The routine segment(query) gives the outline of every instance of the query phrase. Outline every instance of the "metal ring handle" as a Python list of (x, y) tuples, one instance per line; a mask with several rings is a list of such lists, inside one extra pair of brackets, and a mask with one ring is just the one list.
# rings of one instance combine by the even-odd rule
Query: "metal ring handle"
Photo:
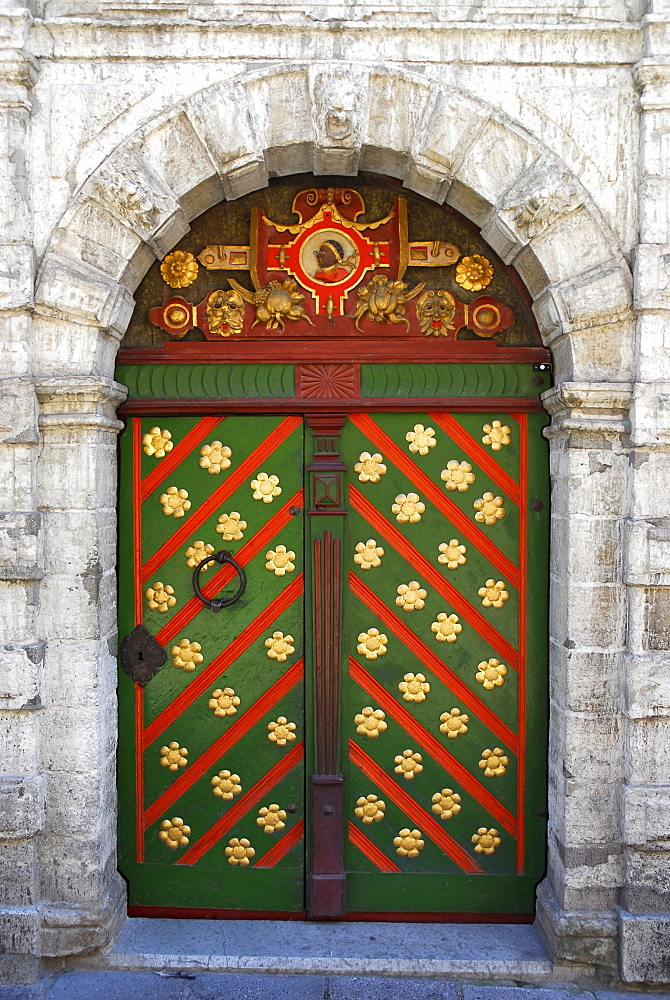
[[(246, 575), (243, 569), (232, 557), (231, 551), (220, 550), (201, 561), (196, 567), (193, 574), (193, 586), (196, 596), (216, 614), (220, 609), (232, 605), (241, 597), (245, 590), (247, 581)], [(199, 585), (199, 575), (202, 569), (211, 562), (226, 563), (231, 565), (238, 574), (240, 581), (237, 592), (232, 597), (209, 600), (202, 594)]]

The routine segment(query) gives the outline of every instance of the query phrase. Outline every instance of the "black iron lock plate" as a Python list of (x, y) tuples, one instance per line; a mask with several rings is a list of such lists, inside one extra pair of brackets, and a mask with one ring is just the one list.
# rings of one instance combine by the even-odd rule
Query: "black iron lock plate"
[(138, 625), (132, 632), (123, 639), (121, 646), (121, 665), (124, 671), (136, 682), (143, 686), (149, 682), (165, 663), (167, 659), (167, 653), (150, 632), (142, 625)]

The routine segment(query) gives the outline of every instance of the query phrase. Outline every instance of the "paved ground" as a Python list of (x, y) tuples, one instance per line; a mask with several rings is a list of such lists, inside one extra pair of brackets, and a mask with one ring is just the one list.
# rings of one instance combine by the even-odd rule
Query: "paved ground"
[(644, 997), (654, 1000), (667, 1000), (670, 994), (619, 992), (598, 990), (588, 991), (566, 984), (549, 987), (526, 987), (510, 985), (479, 985), (454, 979), (434, 979), (338, 976), (168, 973), (154, 972), (106, 972), (90, 971), (65, 973), (32, 986), (0, 986), (0, 1000), (639, 1000)]

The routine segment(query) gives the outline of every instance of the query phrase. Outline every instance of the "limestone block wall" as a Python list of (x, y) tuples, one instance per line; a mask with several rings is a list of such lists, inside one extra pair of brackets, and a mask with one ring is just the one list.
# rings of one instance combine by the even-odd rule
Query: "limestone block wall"
[(113, 382), (115, 353), (133, 309), (133, 292), (150, 264), (180, 240), (194, 217), (223, 198), (239, 197), (276, 175), (377, 172), (464, 213), (527, 284), (544, 340), (555, 355), (555, 387), (546, 394), (552, 467), (551, 722), (548, 873), (538, 895), (538, 915), (557, 963), (631, 982), (670, 982), (670, 806), (668, 689), (670, 416), (668, 196), (670, 192), (670, 5), (667, 0), (603, 0), (591, 4), (510, 0), (293, 4), (99, 0), (45, 0), (31, 8), (5, 6), (0, 13), (0, 218), (0, 328), (4, 350), (0, 402), (0, 461), (3, 495), (0, 526), (0, 975), (27, 976), (44, 960), (94, 949), (114, 937), (125, 913), (123, 886), (115, 870), (115, 446), (122, 389)]

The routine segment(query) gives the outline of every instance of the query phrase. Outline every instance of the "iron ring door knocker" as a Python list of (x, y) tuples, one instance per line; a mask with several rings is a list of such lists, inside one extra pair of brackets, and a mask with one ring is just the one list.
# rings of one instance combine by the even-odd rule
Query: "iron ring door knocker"
[[(232, 605), (241, 597), (245, 590), (247, 581), (245, 571), (232, 557), (231, 551), (220, 550), (201, 561), (196, 567), (193, 574), (193, 586), (196, 596), (215, 613), (221, 609)], [(199, 584), (199, 575), (202, 569), (211, 562), (226, 563), (230, 564), (237, 573), (240, 581), (237, 592), (232, 597), (209, 600), (202, 594)]]

